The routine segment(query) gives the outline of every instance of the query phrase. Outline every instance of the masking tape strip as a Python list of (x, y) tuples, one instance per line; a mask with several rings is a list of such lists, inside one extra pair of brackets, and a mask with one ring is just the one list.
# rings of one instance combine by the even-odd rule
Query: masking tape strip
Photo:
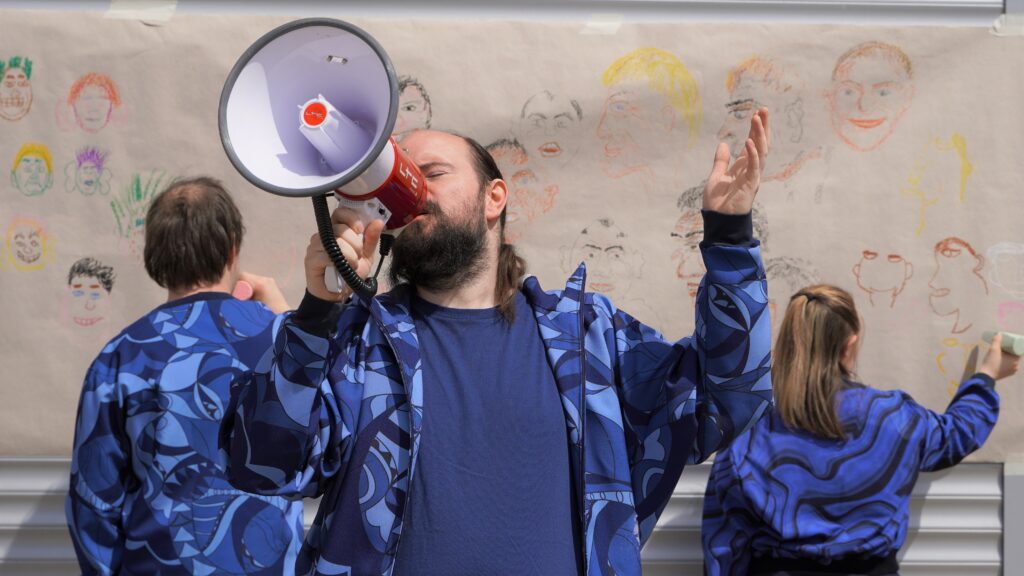
[(995, 22), (991, 31), (993, 35), (1000, 36), (1024, 36), (1024, 14), (1014, 14), (1008, 13), (1000, 16)]
[(594, 13), (591, 18), (584, 26), (580, 33), (584, 35), (611, 35), (617, 33), (623, 22), (624, 17), (622, 14)]
[(177, 6), (177, 0), (111, 0), (110, 5), (104, 16), (106, 18), (115, 19), (136, 20), (150, 22), (167, 22), (173, 17)]

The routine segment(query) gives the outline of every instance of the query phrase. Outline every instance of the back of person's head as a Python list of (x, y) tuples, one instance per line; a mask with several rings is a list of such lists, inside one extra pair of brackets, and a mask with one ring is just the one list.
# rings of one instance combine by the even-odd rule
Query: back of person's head
[(149, 276), (162, 287), (172, 290), (186, 290), (215, 284), (220, 281), (240, 249), (244, 232), (242, 217), (231, 197), (219, 181), (208, 177), (175, 180), (154, 199), (148, 210), (145, 225), (144, 263)]
[(786, 311), (773, 353), (772, 377), (777, 411), (787, 427), (804, 430), (818, 436), (837, 439), (845, 437), (837, 411), (835, 395), (845, 386), (843, 380), (852, 376), (848, 366), (844, 366), (843, 360), (852, 336), (860, 334), (861, 324), (852, 296), (843, 289), (831, 285), (819, 284), (806, 287), (794, 294)]

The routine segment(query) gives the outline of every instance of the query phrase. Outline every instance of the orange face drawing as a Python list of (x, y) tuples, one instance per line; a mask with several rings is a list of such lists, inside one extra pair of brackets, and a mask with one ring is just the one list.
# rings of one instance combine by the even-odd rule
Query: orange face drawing
[(504, 178), (509, 190), (509, 197), (506, 206), (506, 218), (505, 241), (514, 242), (521, 238), (524, 226), (530, 223), (553, 207), (558, 191), (558, 186), (553, 184), (544, 185), (531, 166), (531, 159), (522, 145), (516, 140), (502, 139), (487, 146)]
[(831, 88), (826, 95), (834, 131), (847, 146), (859, 151), (875, 150), (890, 136), (909, 107), (914, 93), (912, 65), (909, 58), (896, 46), (879, 42), (868, 42), (855, 47), (840, 57), (833, 71)]
[(935, 270), (928, 284), (931, 291), (928, 301), (932, 310), (937, 316), (953, 318), (952, 334), (962, 334), (973, 326), (973, 320), (964, 315), (961, 306), (982, 301), (988, 294), (988, 285), (982, 273), (985, 263), (984, 257), (975, 251), (969, 243), (957, 237), (949, 237), (937, 243), (934, 249)]
[(874, 306), (880, 298), (891, 307), (895, 305), (898, 295), (905, 289), (907, 281), (913, 276), (913, 265), (898, 254), (883, 255), (876, 251), (870, 250), (863, 250), (861, 259), (852, 269), (859, 288), (868, 294), (870, 303)]

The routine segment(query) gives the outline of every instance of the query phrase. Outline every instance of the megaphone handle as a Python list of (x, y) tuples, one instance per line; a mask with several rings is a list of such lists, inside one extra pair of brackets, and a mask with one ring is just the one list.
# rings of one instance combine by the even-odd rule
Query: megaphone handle
[(326, 194), (312, 197), (319, 235), (325, 250), (335, 267), (338, 276), (342, 279), (352, 288), (354, 292), (367, 299), (371, 298), (377, 293), (377, 282), (375, 278), (362, 279), (346, 260), (335, 238)]

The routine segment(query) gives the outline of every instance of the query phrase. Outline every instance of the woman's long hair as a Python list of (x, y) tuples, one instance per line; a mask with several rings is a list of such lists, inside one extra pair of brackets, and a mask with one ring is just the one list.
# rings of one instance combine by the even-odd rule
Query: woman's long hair
[(772, 376), (777, 411), (787, 427), (804, 430), (820, 437), (839, 439), (846, 438), (838, 416), (835, 398), (844, 385), (843, 380), (853, 375), (842, 363), (845, 347), (851, 336), (860, 334), (861, 326), (852, 295), (837, 286), (818, 284), (801, 289), (790, 300), (775, 346)]

